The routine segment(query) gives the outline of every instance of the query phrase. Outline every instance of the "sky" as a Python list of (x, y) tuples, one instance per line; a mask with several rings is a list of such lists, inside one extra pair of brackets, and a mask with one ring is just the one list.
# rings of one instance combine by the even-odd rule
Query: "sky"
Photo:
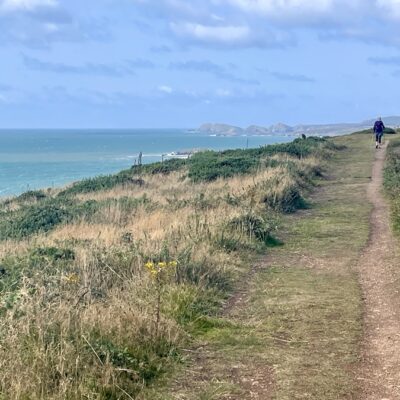
[(398, 115), (397, 88), (400, 82), (400, 0), (118, 0), (0, 0), (0, 128), (194, 128), (205, 122), (221, 122), (245, 127), (251, 125), (351, 122), (356, 122), (382, 115)]

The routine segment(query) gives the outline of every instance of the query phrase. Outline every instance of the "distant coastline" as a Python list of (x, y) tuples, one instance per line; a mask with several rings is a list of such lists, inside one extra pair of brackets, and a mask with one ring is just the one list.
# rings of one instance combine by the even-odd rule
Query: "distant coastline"
[[(297, 137), (302, 135), (311, 136), (336, 136), (348, 134), (357, 131), (368, 129), (373, 127), (374, 119), (371, 119), (357, 123), (312, 124), (302, 124), (291, 126), (283, 123), (279, 123), (268, 126), (262, 126), (254, 125), (244, 128), (228, 124), (220, 123), (203, 123), (198, 129), (192, 130), (190, 132), (202, 134), (206, 134), (210, 136), (288, 136)], [(395, 128), (400, 127), (400, 116), (382, 117), (386, 125)]]

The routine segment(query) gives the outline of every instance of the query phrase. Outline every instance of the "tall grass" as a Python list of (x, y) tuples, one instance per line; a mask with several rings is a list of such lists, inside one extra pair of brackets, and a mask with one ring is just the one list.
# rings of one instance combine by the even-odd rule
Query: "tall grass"
[(384, 172), (384, 185), (387, 193), (390, 199), (391, 205), (393, 225), (395, 230), (400, 234), (400, 141), (396, 139), (390, 142), (388, 149), (386, 164)]
[[(292, 143), (245, 151), (209, 152), (198, 154), (188, 161), (177, 161), (134, 168), (114, 176), (97, 178), (80, 182), (58, 193), (33, 192), (1, 204), (0, 243), (0, 378), (0, 399), (132, 399), (180, 360), (180, 349), (190, 341), (204, 318), (215, 314), (234, 288), (236, 283), (248, 268), (247, 261), (256, 252), (265, 251), (279, 230), (279, 213), (292, 211), (305, 206), (304, 196), (311, 187), (313, 178), (321, 173), (321, 163), (335, 148), (328, 140), (310, 139)], [(161, 285), (157, 285), (144, 266), (149, 262), (155, 265), (176, 265), (171, 276)]]

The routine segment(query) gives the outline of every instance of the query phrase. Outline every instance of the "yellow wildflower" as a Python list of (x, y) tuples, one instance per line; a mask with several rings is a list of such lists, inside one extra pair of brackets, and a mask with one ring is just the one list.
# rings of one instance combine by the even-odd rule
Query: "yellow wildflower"
[(68, 283), (74, 284), (79, 283), (80, 279), (80, 278), (77, 274), (73, 273), (66, 275), (63, 279)]
[(147, 262), (145, 265), (145, 267), (149, 270), (153, 269), (154, 267), (154, 263), (152, 262)]

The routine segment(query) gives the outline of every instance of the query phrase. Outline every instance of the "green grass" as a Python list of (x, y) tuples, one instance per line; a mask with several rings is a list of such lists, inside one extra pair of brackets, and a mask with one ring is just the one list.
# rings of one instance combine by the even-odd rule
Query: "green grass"
[[(229, 150), (222, 152), (206, 152), (198, 153), (188, 160), (170, 160), (163, 163), (157, 163), (134, 168), (130, 170), (122, 171), (119, 174), (88, 179), (76, 183), (59, 193), (57, 197), (48, 197), (43, 191), (32, 191), (24, 193), (15, 200), (20, 207), (16, 210), (3, 209), (1, 213), (2, 218), (0, 222), (0, 240), (13, 239), (20, 240), (38, 234), (48, 232), (63, 224), (80, 219), (92, 222), (97, 220), (99, 212), (113, 205), (119, 205), (123, 213), (128, 214), (134, 212), (140, 205), (149, 208), (157, 206), (149, 198), (143, 197), (138, 199), (124, 198), (116, 200), (78, 202), (72, 195), (110, 189), (116, 186), (125, 184), (136, 185), (142, 185), (143, 180), (137, 176), (140, 167), (140, 174), (162, 174), (188, 167), (188, 176), (193, 182), (210, 181), (220, 178), (225, 178), (240, 174), (248, 174), (258, 168), (273, 168), (281, 163), (286, 165), (288, 171), (293, 177), (293, 185), (281, 192), (265, 198), (264, 203), (269, 207), (279, 212), (289, 212), (308, 207), (302, 196), (303, 187), (312, 184), (312, 180), (321, 173), (318, 169), (302, 172), (290, 161), (280, 161), (264, 158), (278, 154), (286, 154), (297, 157), (328, 155), (331, 150), (339, 148), (331, 141), (315, 138), (304, 139), (298, 139), (291, 143), (267, 146), (256, 149), (242, 150)], [(265, 223), (258, 216), (257, 227), (252, 228), (257, 238), (261, 235), (263, 240), (267, 241), (270, 235)], [(210, 205), (200, 198), (196, 204), (196, 208), (209, 207)], [(269, 186), (278, 185), (278, 182), (268, 182)], [(226, 244), (235, 248), (234, 242)], [(173, 206), (177, 206), (176, 201), (172, 201)]]
[[(22, 204), (20, 208), (14, 211), (3, 211), (0, 223), (0, 240), (13, 239), (21, 240), (30, 236), (51, 231), (60, 225), (69, 223), (73, 221), (82, 220), (89, 222), (97, 221), (102, 218), (101, 213), (113, 206), (119, 206), (122, 214), (127, 215), (132, 213), (140, 207), (143, 207), (149, 210), (157, 205), (145, 196), (138, 198), (123, 197), (118, 199), (110, 199), (102, 201), (88, 200), (90, 201), (80, 202), (75, 199), (69, 198), (47, 198), (39, 202)], [(18, 203), (21, 197), (17, 197)]]
[(140, 178), (144, 175), (168, 174), (175, 171), (188, 170), (188, 176), (193, 182), (210, 181), (220, 178), (225, 178), (233, 176), (237, 174), (248, 174), (255, 170), (259, 165), (261, 159), (272, 156), (276, 154), (286, 154), (300, 158), (308, 156), (315, 153), (334, 149), (335, 147), (332, 143), (324, 139), (314, 138), (304, 139), (297, 139), (290, 143), (272, 145), (261, 147), (256, 149), (240, 150), (228, 150), (220, 152), (212, 151), (208, 151), (197, 153), (188, 160), (173, 159), (151, 164), (139, 166), (133, 166), (131, 169), (122, 171), (117, 174), (97, 177), (83, 180), (73, 184), (68, 188), (60, 192), (59, 196), (62, 197), (83, 193), (87, 193), (111, 189), (117, 186), (134, 186), (141, 185), (145, 182)]
[[(241, 174), (248, 174), (254, 171), (260, 166), (261, 160), (277, 154), (285, 154), (299, 158), (309, 156), (313, 154), (335, 148), (334, 144), (324, 139), (314, 138), (309, 138), (305, 140), (301, 139), (297, 139), (290, 143), (271, 145), (254, 149), (242, 150), (228, 150), (219, 152), (211, 151), (198, 153), (188, 160), (188, 176), (193, 182), (208, 181), (212, 181), (219, 178), (226, 178)], [(274, 166), (279, 165), (279, 161), (273, 160)]]
[[(263, 147), (258, 149), (199, 153), (188, 161), (176, 160), (139, 167), (114, 175), (86, 180), (73, 185), (55, 197), (34, 192), (23, 195), (3, 208), (0, 224), (0, 240), (23, 240), (22, 251), (3, 258), (0, 281), (1, 314), (6, 316), (15, 333), (26, 326), (27, 330), (4, 346), (14, 346), (15, 356), (7, 362), (20, 371), (17, 361), (33, 367), (25, 370), (35, 387), (36, 398), (50, 398), (60, 393), (57, 382), (62, 382), (69, 391), (65, 398), (88, 397), (113, 400), (125, 397), (124, 390), (139, 398), (141, 390), (153, 384), (160, 388), (160, 380), (182, 361), (183, 348), (192, 343), (207, 342), (213, 358), (206, 362), (207, 374), (213, 374), (196, 393), (195, 386), (190, 395), (207, 400), (230, 393), (243, 394), (239, 382), (226, 380), (231, 363), (243, 363), (249, 374), (256, 366), (267, 367), (282, 381), (305, 381), (293, 375), (301, 362), (284, 364), (284, 360), (304, 354), (309, 350), (264, 346), (278, 335), (308, 336), (308, 326), (329, 314), (326, 307), (333, 307), (335, 312), (355, 321), (357, 302), (349, 296), (344, 298), (351, 308), (346, 311), (330, 289), (343, 282), (331, 271), (315, 274), (305, 266), (287, 258), (287, 252), (314, 251), (322, 246), (324, 252), (332, 251), (330, 238), (338, 221), (347, 228), (353, 221), (347, 202), (344, 215), (340, 204), (322, 202), (310, 209), (303, 196), (322, 175), (319, 167), (300, 167), (298, 160), (309, 156), (339, 162), (353, 153), (344, 150), (343, 144), (323, 139), (311, 138), (286, 144)], [(236, 175), (242, 175), (282, 165), (283, 177), (290, 182), (286, 190), (268, 192), (271, 188), (280, 187), (281, 179), (262, 181), (238, 197), (228, 196), (215, 199), (202, 193), (187, 200), (193, 211), (183, 231), (180, 227), (166, 231), (156, 244), (145, 236), (139, 240), (123, 229), (138, 210), (150, 213), (155, 210), (168, 214), (173, 206), (179, 208), (174, 199), (163, 205), (147, 197), (80, 201), (77, 194), (107, 190), (117, 186), (129, 185), (133, 188), (145, 184), (146, 174), (166, 174), (179, 170), (185, 171), (190, 182), (207, 182)], [(96, 240), (71, 240), (37, 247), (34, 236), (77, 221), (89, 222), (96, 231), (99, 223), (121, 229), (121, 240), (107, 246)], [(179, 263), (174, 275), (158, 292), (156, 283), (144, 275), (143, 264), (150, 259), (155, 262), (175, 260)], [(248, 282), (247, 307), (221, 317), (222, 302)], [(257, 255), (264, 254), (269, 245), (282, 261), (272, 269), (260, 271), (253, 276), (246, 275)], [(203, 213), (212, 208), (214, 200), (236, 208), (229, 218), (220, 218), (211, 232)], [(322, 330), (321, 336), (327, 340), (344, 322), (342, 316)], [(288, 243), (285, 247), (276, 235), (284, 228), (298, 239)], [(154, 317), (159, 293), (161, 320), (159, 332)], [(299, 209), (310, 215), (303, 219), (283, 214)], [(106, 218), (115, 208), (123, 217)], [(290, 160), (270, 158), (277, 154), (290, 155)], [(347, 275), (345, 288), (352, 288), (353, 277)], [(2, 380), (0, 390), (7, 394), (8, 383)], [(307, 301), (290, 306), (300, 296), (305, 296)], [(352, 190), (346, 201), (353, 201), (357, 191)], [(320, 353), (313, 362), (317, 365), (326, 353)], [(339, 373), (329, 364), (326, 374)], [(194, 258), (196, 247), (207, 249)], [(349, 240), (343, 234), (336, 246)], [(32, 307), (26, 296), (37, 299)], [(346, 326), (349, 342), (354, 336)], [(291, 386), (283, 393), (294, 394)], [(295, 321), (295, 315), (304, 315), (303, 319)], [(55, 356), (66, 347), (63, 357)], [(0, 338), (10, 337), (0, 330)], [(69, 379), (81, 385), (74, 388)], [(316, 253), (313, 257), (322, 257), (326, 253)], [(316, 239), (309, 242), (310, 231)], [(336, 351), (342, 359), (345, 351)], [(335, 155), (342, 148), (342, 158)]]
[(260, 398), (283, 400), (303, 399), (330, 400), (353, 398), (358, 394), (357, 369), (360, 353), (360, 339), (362, 335), (362, 299), (357, 274), (353, 267), (369, 236), (369, 218), (371, 207), (365, 200), (366, 186), (370, 179), (373, 153), (367, 136), (353, 135), (335, 139), (335, 144), (344, 150), (332, 157), (325, 169), (328, 180), (320, 180), (318, 190), (310, 200), (310, 208), (299, 214), (287, 215), (283, 220), (285, 245), (275, 248), (250, 279), (245, 278), (240, 288), (243, 299), (225, 315), (204, 321), (194, 333), (198, 344), (195, 361), (188, 363), (186, 372), (178, 369), (179, 382), (172, 384), (164, 381), (164, 389), (150, 388), (146, 399), (167, 399), (184, 398), (190, 400), (201, 399), (247, 398), (250, 389), (259, 393)]
[(384, 172), (384, 183), (385, 189), (390, 201), (391, 205), (391, 213), (393, 226), (395, 231), (399, 234), (400, 232), (400, 138), (396, 138), (391, 140), (388, 148), (387, 160)]

